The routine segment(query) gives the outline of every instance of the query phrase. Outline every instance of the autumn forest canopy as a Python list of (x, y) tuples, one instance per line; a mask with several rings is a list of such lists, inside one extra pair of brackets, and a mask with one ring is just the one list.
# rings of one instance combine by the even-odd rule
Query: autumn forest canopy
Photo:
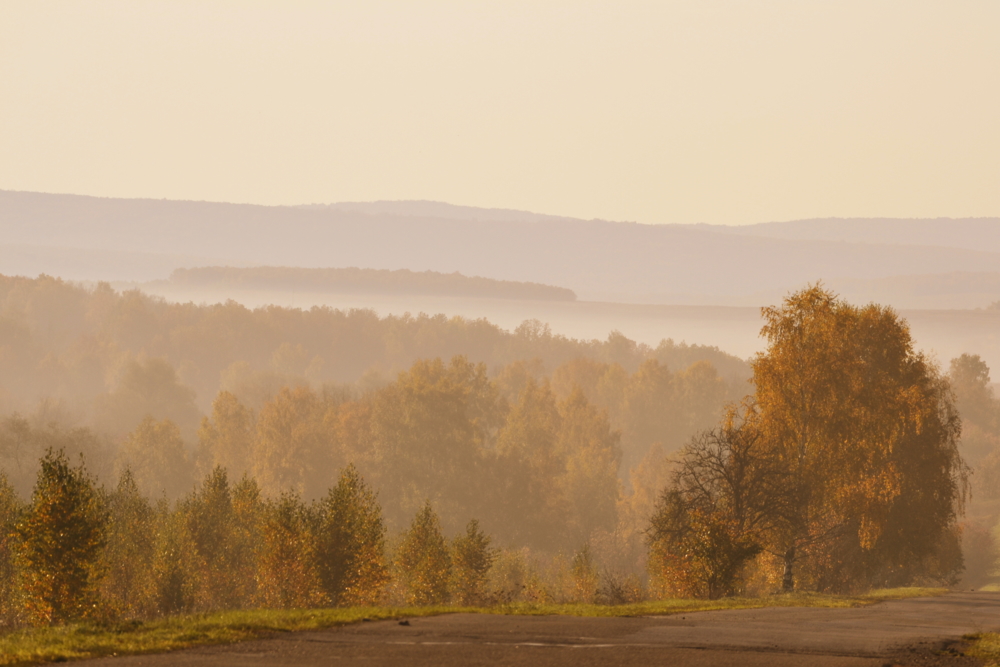
[[(33, 279), (0, 277), (0, 523), (0, 618), (5, 624), (58, 622), (89, 615), (136, 618), (205, 609), (393, 603), (489, 604), (522, 601), (619, 602), (665, 596), (714, 597), (791, 590), (848, 592), (878, 586), (954, 582), (989, 571), (992, 542), (961, 522), (969, 498), (1000, 498), (1000, 404), (991, 392), (989, 370), (974, 354), (958, 358), (944, 371), (914, 348), (906, 322), (888, 307), (852, 305), (815, 285), (762, 312), (767, 350), (746, 362), (714, 348), (663, 340), (655, 349), (613, 332), (604, 342), (568, 339), (531, 320), (510, 333), (483, 320), (429, 316), (378, 317), (373, 311), (176, 304), (100, 284), (88, 289), (43, 276)], [(51, 540), (68, 526), (76, 532), (71, 540)]]

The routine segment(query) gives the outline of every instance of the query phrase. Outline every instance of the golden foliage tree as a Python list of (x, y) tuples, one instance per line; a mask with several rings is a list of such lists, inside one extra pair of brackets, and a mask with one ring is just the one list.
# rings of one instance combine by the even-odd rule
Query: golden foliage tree
[(876, 305), (853, 307), (816, 285), (788, 297), (780, 307), (765, 308), (763, 333), (769, 348), (752, 361), (756, 408), (750, 417), (770, 450), (768, 456), (779, 462), (786, 474), (784, 497), (770, 548), (780, 552), (784, 565), (783, 588), (794, 588), (796, 565), (803, 555), (825, 563), (812, 578), (812, 585), (823, 587), (846, 585), (830, 574), (837, 568), (846, 574), (850, 568), (837, 566), (832, 547), (855, 556), (840, 560), (841, 565), (863, 563), (866, 576), (877, 577), (876, 570), (898, 572), (928, 553), (948, 534), (964, 493), (965, 469), (956, 447), (960, 424), (946, 383), (932, 364), (914, 350), (907, 325), (889, 308)]
[(128, 469), (143, 494), (153, 498), (165, 497), (172, 500), (181, 496), (189, 489), (192, 482), (192, 467), (179, 427), (168, 419), (158, 421), (147, 415), (134, 431), (128, 435), (119, 452), (116, 465), (120, 474)]
[(405, 585), (407, 603), (413, 605), (430, 605), (447, 603), (449, 596), (449, 583), (451, 576), (452, 563), (446, 540), (442, 534), (439, 518), (428, 501), (417, 513), (410, 527), (404, 534), (396, 554), (396, 565)]
[(106, 544), (103, 557), (107, 574), (102, 585), (102, 595), (115, 616), (129, 619), (146, 617), (156, 610), (155, 590), (152, 576), (155, 553), (157, 525), (156, 514), (148, 499), (141, 493), (130, 471), (126, 469), (121, 475), (117, 485), (107, 496), (108, 519)]
[(564, 460), (558, 448), (558, 439), (562, 419), (556, 399), (547, 382), (538, 383), (528, 378), (498, 437), (494, 465), (497, 487), (493, 491), (495, 496), (484, 510), (494, 532), (509, 542), (544, 548), (557, 548), (564, 540), (563, 518), (569, 515), (570, 510), (554, 481), (565, 472)]
[(106, 511), (93, 481), (82, 462), (73, 468), (64, 453), (50, 451), (43, 457), (31, 503), (15, 529), (18, 538), (27, 616), (34, 624), (48, 624), (84, 618), (95, 613), (100, 575), (100, 557), (104, 545), (107, 519)]
[(451, 588), (454, 601), (462, 606), (484, 605), (487, 597), (487, 574), (496, 558), (496, 551), (491, 548), (491, 538), (482, 531), (477, 520), (473, 519), (467, 524), (465, 532), (453, 540), (451, 549), (453, 566)]
[(295, 493), (287, 492), (268, 504), (263, 528), (260, 593), (263, 604), (268, 607), (289, 608), (322, 606), (330, 602), (323, 591), (316, 565), (316, 541), (309, 510)]
[(233, 547), (236, 530), (236, 520), (227, 472), (222, 468), (217, 466), (203, 481), (200, 486), (181, 503), (178, 509), (184, 517), (200, 565), (199, 580), (199, 607), (205, 609), (219, 609), (236, 608), (242, 605), (239, 582), (231, 575), (240, 568), (236, 558), (239, 554)]
[(425, 499), (432, 499), (439, 504), (442, 520), (450, 529), (460, 527), (459, 518), (480, 504), (481, 492), (472, 473), (479, 468), (484, 449), (491, 444), (502, 418), (497, 387), (487, 378), (485, 365), (473, 364), (459, 355), (446, 364), (439, 359), (418, 362), (376, 397), (371, 420), (374, 469), (378, 471), (376, 482), (385, 495), (386, 505), (395, 511), (392, 519), (401, 524), (404, 517), (420, 508)]
[(262, 408), (257, 423), (257, 433), (253, 462), (253, 473), (265, 493), (274, 496), (291, 489), (307, 497), (318, 497), (326, 488), (329, 472), (334, 466), (334, 446), (330, 433), (323, 427), (326, 407), (321, 399), (307, 387), (285, 388)]
[(615, 524), (619, 489), (618, 470), (621, 459), (620, 433), (611, 430), (606, 414), (588, 403), (582, 392), (577, 389), (560, 405), (561, 425), (556, 446), (564, 458), (563, 471), (554, 481), (572, 512), (566, 518), (566, 532), (571, 543), (581, 544), (587, 542), (594, 531), (599, 529), (612, 530)]
[(378, 601), (389, 577), (385, 557), (385, 529), (380, 508), (374, 494), (352, 465), (342, 471), (337, 484), (319, 506), (317, 557), (320, 578), (324, 591), (333, 604), (346, 606), (357, 605), (373, 605)]
[(221, 391), (213, 402), (211, 418), (203, 418), (198, 434), (200, 449), (200, 465), (206, 472), (218, 467), (223, 467), (233, 479), (240, 479), (248, 472), (251, 460), (255, 426), (255, 420), (252, 411), (246, 407), (229, 391)]

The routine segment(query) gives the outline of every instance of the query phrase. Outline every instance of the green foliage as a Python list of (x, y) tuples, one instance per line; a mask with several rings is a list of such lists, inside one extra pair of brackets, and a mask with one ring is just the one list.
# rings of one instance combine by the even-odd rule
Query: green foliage
[(439, 519), (428, 501), (417, 513), (409, 529), (404, 535), (396, 554), (396, 563), (405, 584), (407, 604), (419, 606), (446, 603), (449, 597), (449, 581), (451, 577), (452, 564), (446, 541), (442, 534)]
[(380, 508), (374, 494), (352, 464), (343, 470), (337, 483), (320, 505), (317, 556), (320, 577), (324, 591), (333, 604), (344, 606), (371, 605), (379, 599), (389, 577), (385, 556), (385, 531)]
[(478, 520), (472, 518), (467, 525), (465, 533), (460, 535), (453, 540), (451, 549), (452, 559), (452, 574), (451, 589), (453, 600), (458, 604), (464, 606), (477, 606), (485, 604), (487, 597), (487, 575), (496, 557), (496, 551), (490, 547), (492, 539), (481, 530)]
[(41, 459), (41, 466), (31, 503), (16, 525), (22, 570), (26, 615), (34, 624), (49, 624), (84, 618), (96, 614), (97, 588), (100, 579), (99, 562), (105, 539), (107, 514), (92, 479), (82, 464), (72, 468), (64, 453), (50, 451)]

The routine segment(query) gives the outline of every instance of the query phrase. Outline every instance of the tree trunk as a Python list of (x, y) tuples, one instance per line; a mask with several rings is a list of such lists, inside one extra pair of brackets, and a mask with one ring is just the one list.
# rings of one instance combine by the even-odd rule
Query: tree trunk
[(793, 571), (795, 559), (795, 547), (791, 546), (784, 554), (784, 568), (782, 586), (782, 590), (787, 593), (794, 591), (794, 576)]

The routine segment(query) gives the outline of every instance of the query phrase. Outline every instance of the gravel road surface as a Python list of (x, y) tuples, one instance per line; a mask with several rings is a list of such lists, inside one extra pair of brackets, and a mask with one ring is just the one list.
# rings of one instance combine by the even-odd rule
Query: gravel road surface
[(942, 597), (889, 601), (867, 607), (843, 609), (781, 608), (705, 612), (656, 617), (600, 618), (511, 616), (458, 614), (409, 619), (408, 625), (395, 621), (368, 622), (330, 630), (287, 634), (233, 645), (192, 648), (167, 654), (99, 659), (87, 662), (88, 667), (112, 666), (246, 667), (250, 665), (412, 665), (416, 666), (503, 665), (668, 665), (680, 667), (737, 666), (741, 667), (803, 665), (822, 667), (905, 665), (978, 665), (977, 661), (959, 655), (962, 635), (982, 631), (1000, 631), (1000, 593), (951, 593)]

